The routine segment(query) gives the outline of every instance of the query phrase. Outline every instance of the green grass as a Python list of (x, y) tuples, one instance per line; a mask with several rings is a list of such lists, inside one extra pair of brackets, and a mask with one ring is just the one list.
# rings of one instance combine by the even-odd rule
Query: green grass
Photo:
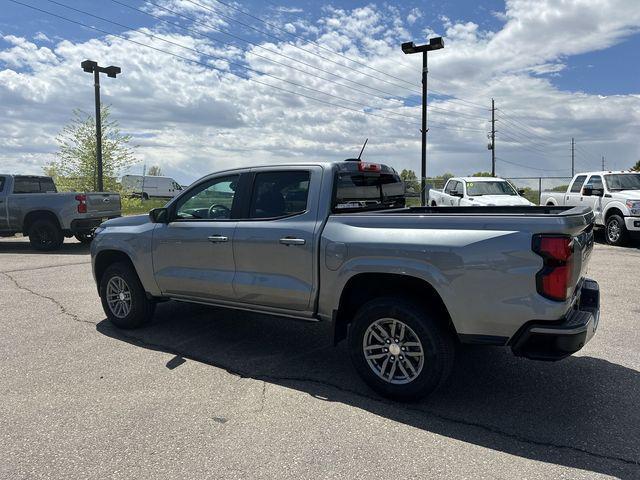
[(155, 208), (162, 207), (169, 201), (162, 199), (155, 199), (143, 200), (139, 198), (135, 198), (124, 196), (121, 197), (122, 205), (122, 216), (144, 214)]

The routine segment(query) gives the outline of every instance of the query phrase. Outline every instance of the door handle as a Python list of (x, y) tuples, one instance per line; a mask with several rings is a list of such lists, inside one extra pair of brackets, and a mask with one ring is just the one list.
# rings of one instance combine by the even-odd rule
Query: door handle
[(229, 240), (227, 236), (217, 235), (213, 235), (208, 237), (208, 240), (213, 243), (224, 243), (229, 241), (227, 240)]
[(285, 237), (286, 238), (281, 238), (279, 241), (280, 244), (287, 245), (304, 245), (306, 242), (306, 240), (301, 238)]

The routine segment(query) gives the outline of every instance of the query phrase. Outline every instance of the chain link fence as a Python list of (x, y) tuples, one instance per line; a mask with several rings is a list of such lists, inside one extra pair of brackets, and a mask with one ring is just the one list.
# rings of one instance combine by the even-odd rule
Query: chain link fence
[[(539, 204), (541, 192), (547, 190), (565, 192), (573, 177), (502, 177), (509, 181), (519, 190), (523, 190), (523, 196), (535, 204)], [(420, 188), (419, 181), (407, 182), (407, 206), (413, 206), (420, 205)], [(447, 179), (441, 178), (425, 178), (427, 198), (430, 189), (443, 189)]]
[(541, 192), (546, 190), (553, 191), (558, 191), (565, 192), (570, 184), (572, 177), (503, 177), (514, 185), (518, 189), (524, 190), (523, 196), (535, 204), (539, 204)]

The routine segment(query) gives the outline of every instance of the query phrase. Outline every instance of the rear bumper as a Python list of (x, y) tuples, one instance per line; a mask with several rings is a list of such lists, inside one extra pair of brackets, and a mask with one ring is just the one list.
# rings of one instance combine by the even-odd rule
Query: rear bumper
[(107, 215), (109, 216), (104, 216), (92, 218), (88, 218), (76, 219), (72, 220), (70, 227), (70, 231), (72, 234), (81, 233), (90, 233), (102, 223), (106, 220), (119, 217), (121, 215)]
[(581, 287), (578, 299), (574, 306), (563, 318), (554, 322), (532, 321), (524, 325), (509, 342), (515, 355), (538, 360), (556, 361), (566, 357), (580, 350), (593, 336), (598, 326), (600, 314), (599, 286), (597, 282), (586, 278)]

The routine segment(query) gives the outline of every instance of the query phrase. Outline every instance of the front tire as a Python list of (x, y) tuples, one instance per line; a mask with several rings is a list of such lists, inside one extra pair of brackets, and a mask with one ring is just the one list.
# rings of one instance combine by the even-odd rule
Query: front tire
[(385, 397), (402, 401), (414, 401), (429, 394), (443, 384), (452, 370), (455, 353), (455, 346), (451, 333), (444, 328), (440, 319), (428, 312), (428, 308), (410, 299), (394, 297), (385, 297), (369, 301), (359, 309), (349, 330), (348, 343), (352, 362), (359, 375), (373, 390)]
[(91, 243), (94, 237), (92, 234), (88, 233), (79, 233), (74, 235), (74, 236), (80, 243), (87, 244), (87, 245)]
[(102, 276), (100, 284), (100, 295), (104, 312), (109, 320), (119, 328), (131, 329), (140, 327), (152, 319), (156, 303), (148, 299), (145, 291), (135, 271), (128, 263), (118, 262), (109, 266)]
[(628, 234), (624, 220), (620, 215), (611, 215), (607, 220), (605, 228), (605, 237), (608, 244), (615, 246), (621, 246), (626, 243)]
[(35, 220), (29, 228), (28, 234), (30, 243), (34, 249), (41, 251), (50, 251), (58, 249), (61, 247), (64, 241), (64, 236), (62, 231), (58, 225), (52, 220), (44, 218), (43, 219)]

